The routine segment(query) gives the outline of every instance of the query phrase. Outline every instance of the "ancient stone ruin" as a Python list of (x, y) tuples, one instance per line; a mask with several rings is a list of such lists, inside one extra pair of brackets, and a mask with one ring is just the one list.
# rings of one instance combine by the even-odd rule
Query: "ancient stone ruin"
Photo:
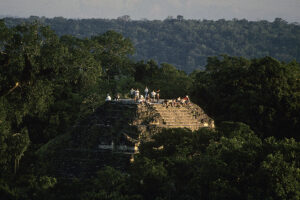
[(214, 128), (214, 121), (204, 113), (204, 111), (198, 106), (192, 103), (188, 105), (174, 106), (168, 106), (161, 104), (154, 103), (152, 104), (137, 104), (131, 101), (119, 100), (121, 101), (116, 101), (106, 102), (95, 114), (90, 121), (90, 126), (86, 127), (88, 132), (97, 134), (98, 149), (133, 152), (137, 152), (139, 143), (150, 140), (152, 135), (164, 128), (187, 128), (193, 131), (203, 127), (207, 127)]
[(59, 156), (64, 155), (62, 159), (57, 158), (62, 174), (70, 176), (85, 176), (98, 169), (106, 165), (111, 165), (121, 169), (126, 167), (133, 158), (133, 154), (137, 153), (140, 143), (151, 140), (151, 136), (159, 132), (164, 128), (187, 128), (194, 131), (204, 127), (210, 128), (214, 128), (214, 121), (198, 106), (192, 103), (188, 105), (174, 106), (174, 107), (156, 103), (150, 104), (137, 104), (130, 100), (120, 100), (107, 102), (96, 110), (93, 114), (81, 121), (73, 129), (70, 142)]

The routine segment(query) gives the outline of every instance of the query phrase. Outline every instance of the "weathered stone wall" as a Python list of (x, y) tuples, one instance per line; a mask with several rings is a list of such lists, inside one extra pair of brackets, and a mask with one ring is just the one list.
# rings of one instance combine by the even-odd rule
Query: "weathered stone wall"
[(157, 125), (158, 126), (166, 128), (188, 128), (194, 131), (194, 130), (198, 130), (199, 128), (206, 127), (214, 128), (214, 121), (204, 113), (204, 112), (200, 107), (196, 105), (191, 103), (192, 104), (181, 106), (168, 106), (168, 107), (161, 104), (153, 104), (152, 107), (154, 107), (157, 112), (158, 112), (162, 119)]

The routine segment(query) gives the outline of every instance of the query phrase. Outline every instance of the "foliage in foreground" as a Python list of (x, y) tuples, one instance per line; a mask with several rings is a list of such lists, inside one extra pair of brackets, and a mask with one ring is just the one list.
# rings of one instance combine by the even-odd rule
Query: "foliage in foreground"
[(255, 135), (247, 125), (240, 123), (222, 122), (217, 131), (202, 129), (196, 132), (181, 129), (171, 130), (166, 130), (160, 134), (154, 136), (154, 141), (143, 145), (140, 153), (133, 164), (130, 179), (138, 189), (135, 191), (146, 199), (260, 199), (296, 199), (300, 198), (300, 162), (299, 157), (300, 143), (292, 139), (288, 139), (279, 141), (272, 137), (262, 140)]
[(299, 140), (300, 120), (300, 66), (298, 62), (284, 63), (280, 62), (270, 57), (249, 60), (244, 58), (232, 57), (225, 55), (221, 57), (212, 57), (208, 58), (208, 63), (205, 70), (194, 74), (194, 84), (192, 94), (193, 99), (211, 115), (217, 122), (226, 120), (231, 121), (239, 121), (248, 124), (256, 133), (262, 137), (274, 136), (279, 138), (292, 137)]
[(121, 172), (110, 167), (105, 168), (98, 172), (96, 176), (85, 182), (73, 182), (73, 189), (80, 188), (76, 193), (60, 194), (63, 188), (69, 186), (57, 185), (52, 191), (56, 199), (88, 199), (92, 200), (105, 199), (143, 199), (147, 200), (158, 199), (209, 199), (213, 200), (226, 199), (276, 199), (287, 200), (300, 198), (300, 143), (293, 139), (277, 140), (273, 137), (267, 138), (263, 140), (256, 136), (248, 126), (242, 123), (222, 122), (217, 130), (202, 129), (193, 133), (186, 129), (172, 129), (166, 130), (154, 136), (153, 141), (141, 145), (140, 152), (136, 157), (128, 172)]

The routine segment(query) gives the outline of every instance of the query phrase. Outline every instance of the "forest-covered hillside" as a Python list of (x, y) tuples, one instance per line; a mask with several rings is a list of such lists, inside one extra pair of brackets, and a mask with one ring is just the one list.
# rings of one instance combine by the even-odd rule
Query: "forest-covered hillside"
[[(0, 20), (0, 199), (11, 200), (87, 200), (112, 199), (141, 200), (164, 199), (168, 200), (197, 199), (222, 200), (231, 199), (280, 199), (287, 200), (300, 198), (300, 114), (300, 64), (296, 61), (284, 63), (268, 56), (260, 58), (250, 59), (225, 55), (207, 58), (205, 70), (189, 74), (166, 63), (160, 65), (152, 60), (138, 62), (131, 59), (130, 54), (134, 51), (133, 44), (119, 33), (111, 31), (84, 39), (68, 35), (59, 36), (51, 29), (36, 23), (20, 25), (12, 28), (6, 26), (4, 21)], [(56, 165), (49, 163), (57, 149), (64, 153), (69, 144), (74, 142), (78, 128), (77, 124), (84, 122), (93, 122), (86, 117), (93, 113), (103, 104), (107, 93), (114, 96), (118, 93), (124, 98), (128, 98), (130, 89), (134, 88), (143, 91), (146, 86), (151, 90), (160, 90), (160, 98), (176, 98), (189, 94), (192, 101), (201, 106), (216, 122), (216, 129), (204, 128), (193, 132), (187, 129), (168, 129), (154, 135), (151, 141), (143, 143), (139, 146), (139, 153), (134, 155), (134, 161), (125, 172), (108, 166), (97, 172), (93, 171), (94, 176), (79, 179), (79, 177), (67, 178), (51, 173)], [(88, 145), (78, 149), (88, 154)], [(91, 138), (87, 133), (84, 137)]]
[(31, 22), (36, 20), (51, 27), (59, 36), (67, 34), (82, 38), (104, 33), (109, 30), (113, 30), (131, 39), (136, 50), (133, 56), (136, 60), (144, 60), (153, 59), (159, 63), (165, 62), (172, 64), (178, 68), (187, 72), (191, 72), (196, 69), (203, 68), (206, 64), (206, 57), (224, 54), (232, 56), (240, 56), (248, 58), (253, 58), (266, 56), (270, 56), (282, 61), (290, 61), (294, 59), (300, 62), (300, 27), (298, 23), (290, 24), (280, 18), (276, 18), (273, 22), (264, 21), (230, 20), (221, 19), (217, 21), (207, 20), (186, 20), (180, 15), (176, 19), (168, 18), (162, 21), (158, 20), (151, 21), (147, 20), (134, 21), (128, 16), (124, 16), (117, 19), (68, 19), (60, 17), (51, 18), (37, 17), (32, 17), (24, 19), (20, 18), (5, 18), (7, 26), (12, 26), (25, 22)]

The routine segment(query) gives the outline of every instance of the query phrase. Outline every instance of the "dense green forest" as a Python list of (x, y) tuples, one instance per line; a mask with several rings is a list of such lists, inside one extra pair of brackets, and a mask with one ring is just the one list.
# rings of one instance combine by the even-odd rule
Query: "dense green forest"
[(225, 54), (232, 56), (241, 56), (249, 59), (254, 58), (268, 56), (287, 62), (294, 60), (300, 61), (300, 27), (298, 23), (291, 24), (277, 17), (273, 22), (263, 21), (251, 21), (234, 19), (230, 20), (221, 19), (217, 21), (207, 20), (186, 20), (181, 16), (174, 18), (168, 18), (162, 21), (158, 20), (151, 21), (147, 20), (130, 20), (130, 16), (124, 16), (117, 19), (68, 19), (60, 17), (51, 18), (39, 17), (33, 17), (27, 18), (6, 18), (5, 21), (8, 26), (14, 26), (20, 23), (38, 21), (43, 24), (48, 25), (60, 36), (68, 34), (81, 38), (89, 37), (104, 33), (109, 30), (113, 30), (131, 39), (136, 50), (133, 56), (136, 60), (146, 60), (153, 59), (159, 63), (169, 63), (180, 69), (189, 73), (196, 69), (202, 69), (206, 64), (207, 57)]
[[(300, 199), (300, 65), (297, 61), (281, 62), (270, 56), (250, 59), (225, 55), (207, 58), (206, 69), (189, 74), (166, 63), (159, 65), (154, 60), (142, 61), (133, 61), (134, 44), (119, 33), (110, 31), (87, 38), (64, 35), (59, 36), (51, 29), (38, 23), (24, 24), (13, 27), (7, 26), (5, 21), (0, 21), (0, 185), (0, 199), (28, 200), (39, 199), (181, 199)], [(71, 131), (74, 124), (84, 118), (102, 104), (107, 93), (114, 95), (120, 93), (122, 98), (127, 96), (131, 87), (142, 89), (146, 86), (150, 89), (161, 89), (161, 98), (172, 98), (189, 94), (192, 100), (205, 109), (216, 122), (216, 130), (204, 128), (194, 132), (187, 129), (168, 129), (154, 136), (153, 141), (141, 144), (139, 153), (127, 171), (120, 171), (108, 166), (99, 171), (95, 176), (84, 179), (66, 179), (52, 175), (48, 172), (49, 166), (40, 157), (40, 149), (55, 139)], [(288, 27), (295, 26), (282, 23)]]

